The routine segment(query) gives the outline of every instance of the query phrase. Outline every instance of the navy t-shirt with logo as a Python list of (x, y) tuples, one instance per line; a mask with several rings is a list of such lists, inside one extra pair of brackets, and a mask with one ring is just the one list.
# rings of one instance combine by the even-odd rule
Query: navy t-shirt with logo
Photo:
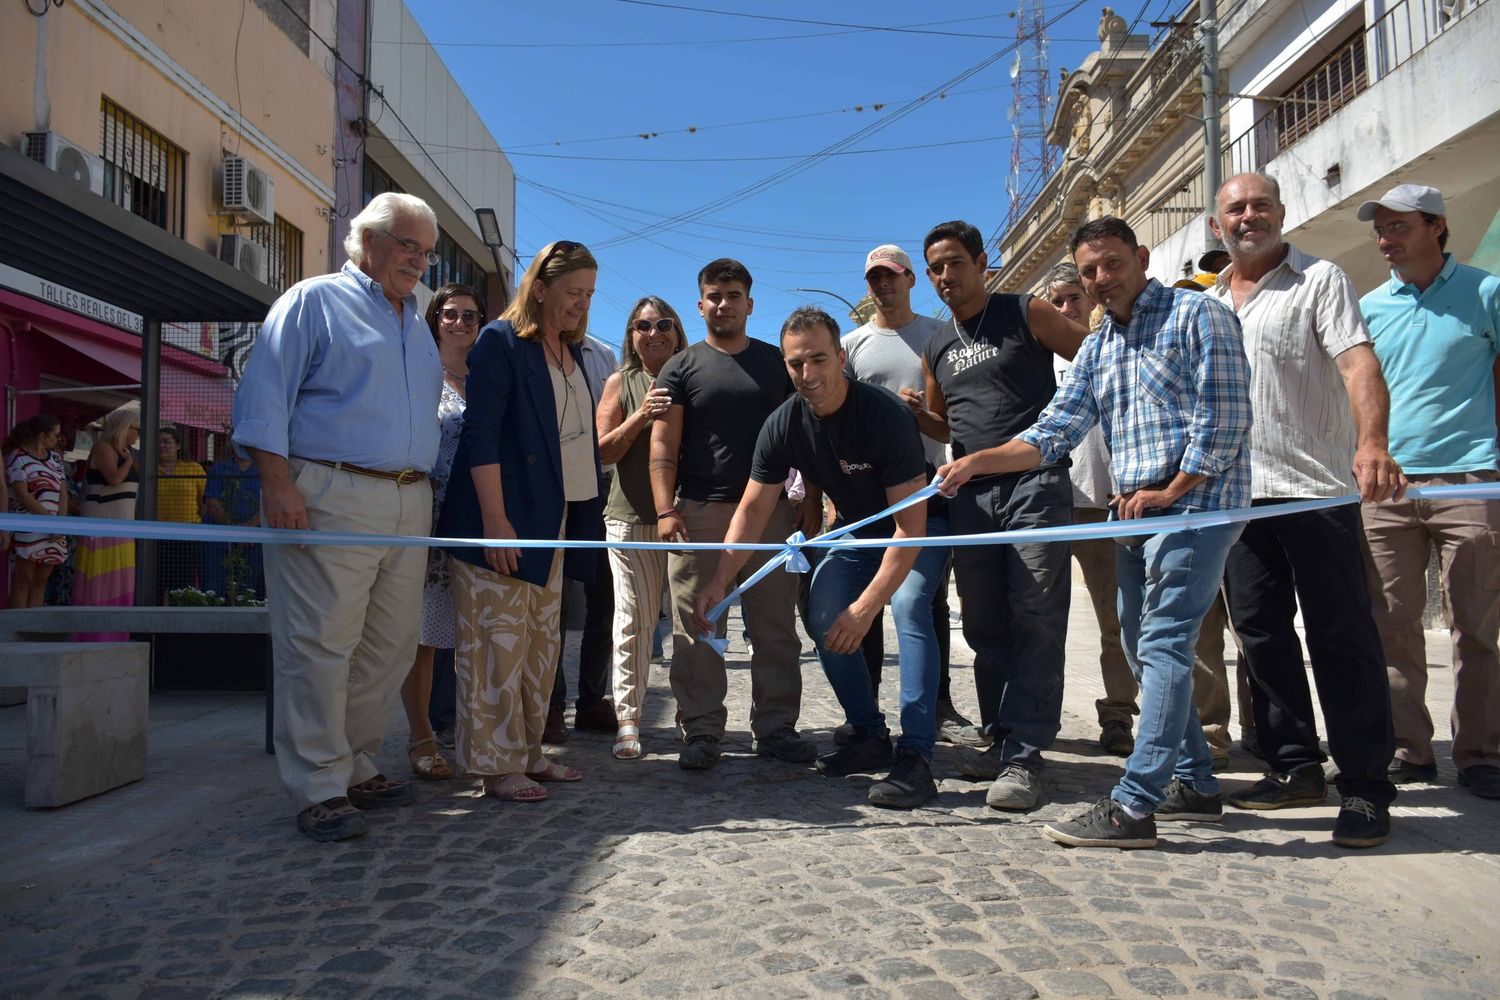
[[(846, 379), (848, 394), (841, 408), (827, 417), (818, 417), (800, 395), (792, 395), (766, 419), (757, 440), (750, 478), (761, 484), (783, 483), (792, 467), (800, 470), (805, 481), (821, 488), (837, 507), (840, 523), (861, 520), (888, 507), (885, 489), (919, 478), (930, 479), (933, 471), (926, 460), (916, 421), (908, 406), (888, 390), (875, 385)], [(889, 516), (856, 532), (859, 537), (891, 537), (896, 526)]]

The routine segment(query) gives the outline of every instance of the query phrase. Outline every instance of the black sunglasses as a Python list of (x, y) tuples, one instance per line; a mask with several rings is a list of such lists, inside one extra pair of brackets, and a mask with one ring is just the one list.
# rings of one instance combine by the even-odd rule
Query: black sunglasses
[(633, 327), (636, 332), (647, 333), (654, 327), (658, 332), (669, 333), (674, 329), (675, 323), (669, 318), (663, 317), (653, 321), (642, 319), (638, 319), (634, 321)]
[(583, 248), (583, 244), (567, 240), (556, 240), (543, 259), (537, 273), (538, 277), (544, 275), (548, 266), (554, 258), (562, 254), (568, 254)]
[(440, 311), (441, 318), (451, 323), (460, 321), (466, 325), (473, 325), (478, 320), (478, 311), (470, 309), (461, 310), (456, 307), (443, 307)]

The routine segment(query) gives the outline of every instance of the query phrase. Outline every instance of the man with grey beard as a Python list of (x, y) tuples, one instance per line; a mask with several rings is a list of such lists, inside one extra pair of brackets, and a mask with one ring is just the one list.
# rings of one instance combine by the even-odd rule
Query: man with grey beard
[[(1294, 617), (1300, 604), (1314, 679), (1318, 687), (1342, 801), (1332, 841), (1344, 847), (1372, 847), (1389, 839), (1389, 807), (1397, 792), (1386, 772), (1395, 745), (1383, 650), (1369, 604), (1359, 508), (1347, 505), (1250, 521), (1225, 560), (1225, 596), (1259, 696), (1255, 698), (1256, 730), (1270, 768), (1262, 780), (1228, 795), (1229, 805), (1264, 810), (1320, 804), (1326, 796), (1324, 761)], [(1401, 497), (1406, 480), (1387, 448), (1388, 393), (1351, 280), (1339, 267), (1299, 251), (1281, 237), (1285, 213), (1277, 183), (1263, 174), (1241, 174), (1228, 179), (1219, 191), (1213, 227), (1232, 259), (1209, 292), (1238, 314), (1252, 371), (1251, 398), (1255, 421), (1250, 433), (1252, 506), (1263, 506), (1358, 493), (1365, 503)]]

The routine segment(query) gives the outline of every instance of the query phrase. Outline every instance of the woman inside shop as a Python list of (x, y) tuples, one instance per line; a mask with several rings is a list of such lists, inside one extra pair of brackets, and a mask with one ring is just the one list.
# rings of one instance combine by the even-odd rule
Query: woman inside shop
[[(38, 414), (16, 425), (0, 446), (0, 454), (3, 458), (11, 512), (53, 517), (67, 515), (66, 479), (61, 455), (57, 450), (61, 429), (59, 418), (46, 414)], [(54, 569), (67, 559), (68, 545), (66, 536), (37, 532), (15, 532), (9, 603), (9, 608), (32, 608), (42, 606), (46, 584)]]
[[(81, 514), (86, 517), (134, 520), (140, 475), (136, 448), (139, 438), (139, 409), (135, 402), (112, 411), (104, 419), (103, 428), (88, 457)], [(74, 606), (97, 607), (126, 607), (134, 604), (135, 562), (135, 542), (132, 538), (87, 537), (79, 539), (71, 601)], [(78, 641), (128, 641), (128, 633), (90, 633), (73, 636)]]

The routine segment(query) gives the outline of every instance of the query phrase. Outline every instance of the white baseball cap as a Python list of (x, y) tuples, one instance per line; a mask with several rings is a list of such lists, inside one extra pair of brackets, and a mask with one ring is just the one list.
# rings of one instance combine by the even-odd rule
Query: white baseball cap
[(880, 267), (900, 273), (912, 273), (912, 263), (907, 253), (898, 246), (891, 244), (875, 247), (867, 256), (863, 273), (868, 274), (873, 268)]
[(1378, 209), (1382, 207), (1398, 212), (1420, 212), (1432, 215), (1445, 216), (1446, 212), (1443, 197), (1439, 190), (1429, 186), (1413, 184), (1400, 184), (1388, 191), (1378, 200), (1364, 202), (1357, 209), (1357, 218), (1361, 221), (1373, 221)]

